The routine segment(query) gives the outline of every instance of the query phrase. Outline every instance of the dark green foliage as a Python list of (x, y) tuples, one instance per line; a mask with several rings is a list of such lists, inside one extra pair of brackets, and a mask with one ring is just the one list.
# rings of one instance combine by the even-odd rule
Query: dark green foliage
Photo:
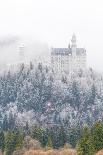
[(52, 140), (50, 136), (48, 136), (47, 146), (46, 144), (46, 146), (50, 148), (53, 148), (53, 145)]
[[(32, 128), (32, 131), (26, 124), (26, 128), (24, 129), (31, 131), (31, 134), (32, 138), (37, 140), (41, 143), (42, 147), (48, 147), (57, 149), (61, 147), (64, 147), (66, 143), (70, 144), (72, 147), (77, 148), (77, 151), (78, 155), (93, 155), (100, 150), (103, 149), (103, 124), (100, 122), (98, 122), (94, 124), (93, 127), (87, 127), (87, 126), (82, 129), (78, 128), (80, 127), (69, 129), (69, 132), (66, 132), (65, 128), (62, 126), (52, 126), (47, 129), (44, 130), (43, 128), (36, 126)], [(22, 132), (18, 130), (13, 131), (8, 130), (10, 131), (5, 132), (5, 137), (3, 131), (0, 132), (0, 148), (2, 151), (3, 153), (5, 150), (5, 155), (12, 155), (12, 154), (15, 150), (20, 149), (23, 147), (24, 140), (24, 136), (26, 137), (25, 131)], [(29, 135), (28, 137), (30, 137)]]
[(8, 132), (6, 135), (5, 142), (5, 149), (6, 155), (11, 155), (15, 149), (16, 143), (16, 138), (13, 132), (9, 131)]
[[(75, 75), (75, 74), (69, 76), (65, 74), (63, 77), (58, 80), (55, 78), (56, 76), (54, 72), (48, 66), (44, 67), (40, 62), (37, 67), (33, 66), (33, 64), (31, 61), (30, 66), (26, 67), (23, 63), (20, 67), (15, 73), (9, 72), (4, 75), (0, 76), (0, 118), (1, 116), (0, 122), (1, 128), (6, 132), (12, 129), (16, 131), (16, 125), (19, 126), (19, 122), (17, 125), (15, 122), (16, 117), (19, 113), (21, 114), (26, 111), (32, 110), (34, 115), (33, 116), (34, 121), (41, 125), (40, 127), (34, 127), (32, 137), (40, 141), (42, 146), (46, 146), (50, 135), (53, 147), (56, 148), (62, 147), (66, 142), (71, 144), (73, 148), (75, 147), (78, 139), (81, 138), (81, 131), (77, 128), (71, 129), (71, 126), (81, 125), (79, 128), (81, 128), (86, 124), (91, 126), (95, 121), (99, 119), (103, 120), (102, 111), (103, 113), (103, 108), (102, 104), (103, 100), (103, 81), (98, 74), (98, 78), (92, 70), (84, 74), (84, 71), (79, 71), (79, 73)], [(93, 133), (93, 136), (90, 136), (90, 141), (93, 143), (95, 151), (102, 148), (102, 135), (98, 135), (97, 131), (100, 130), (100, 134), (102, 131), (102, 127), (100, 128), (98, 130), (94, 129), (90, 130), (90, 134)], [(11, 111), (7, 116), (6, 111), (11, 109), (7, 109), (11, 103), (17, 106), (17, 115), (13, 115)], [(30, 135), (31, 130), (29, 129), (29, 125), (27, 122), (25, 127), (24, 122), (23, 122), (24, 135)], [(52, 123), (51, 127), (46, 127), (49, 129), (42, 129), (42, 125), (48, 125), (49, 121)], [(51, 107), (47, 107), (49, 101), (51, 103)], [(85, 150), (87, 150), (88, 146), (87, 144)], [(96, 141), (99, 143), (96, 146)], [(85, 142), (83, 138), (83, 143)]]
[(82, 134), (82, 129), (79, 129), (81, 128), (77, 126), (77, 127), (69, 129), (69, 132), (67, 136), (68, 138), (68, 143), (74, 148), (75, 148), (77, 143), (78, 139), (80, 139)]
[(13, 130), (14, 129), (16, 125), (15, 124), (15, 117), (16, 119), (15, 115), (14, 117), (12, 113), (9, 114), (8, 123), (8, 129)]
[(7, 115), (5, 115), (2, 123), (2, 127), (3, 131), (7, 131), (8, 129), (8, 122)]
[(0, 133), (0, 151), (1, 149), (3, 153), (4, 151), (5, 145), (5, 141), (4, 132), (2, 130)]
[(99, 122), (98, 122), (95, 124), (94, 125), (90, 130), (88, 127), (85, 127), (83, 131), (82, 138), (79, 140), (77, 148), (78, 154), (79, 155), (95, 155), (93, 154), (97, 152), (102, 149), (103, 149), (103, 124)]
[(48, 138), (50, 135), (53, 146), (53, 148), (56, 148), (63, 147), (66, 142), (67, 142), (67, 138), (65, 130), (62, 126), (58, 127), (59, 126), (56, 126), (49, 128), (47, 131)]
[(5, 131), (9, 130), (8, 129), (12, 130), (16, 127), (15, 122), (16, 117), (12, 115), (14, 114), (10, 113), (7, 119), (7, 115), (4, 116), (2, 124), (2, 129)]
[(5, 139), (5, 154), (8, 155), (12, 155), (13, 151), (19, 148), (20, 149), (22, 147), (23, 143), (23, 135), (18, 132), (10, 131), (9, 130), (6, 134)]
[(54, 126), (54, 127), (49, 128), (45, 130), (39, 127), (34, 127), (32, 131), (32, 137), (37, 140), (39, 140), (42, 146), (47, 146), (52, 143), (52, 147), (55, 148), (63, 147), (64, 145), (67, 141), (67, 136), (64, 128), (62, 127), (58, 127)]
[(65, 130), (63, 126), (60, 127), (59, 136), (59, 147), (62, 146), (62, 148), (67, 141), (66, 131)]
[(37, 140), (41, 143), (42, 146), (45, 146), (47, 142), (47, 138), (45, 130), (42, 128), (35, 126), (34, 128), (33, 126), (32, 134), (32, 138), (36, 139)]
[(83, 131), (83, 133), (82, 137), (79, 141), (77, 149), (78, 153), (78, 155), (91, 155), (95, 152), (93, 152), (93, 147), (91, 141), (91, 136), (90, 131), (88, 127), (85, 127)]
[(98, 122), (92, 127), (91, 131), (92, 141), (91, 141), (93, 144), (95, 152), (99, 151), (99, 150), (103, 149), (103, 124), (99, 122)]

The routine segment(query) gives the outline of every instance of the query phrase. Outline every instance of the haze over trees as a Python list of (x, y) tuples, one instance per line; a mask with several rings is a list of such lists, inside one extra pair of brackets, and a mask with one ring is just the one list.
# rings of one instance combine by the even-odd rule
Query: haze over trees
[(8, 128), (13, 128), (13, 126), (17, 126), (21, 125), (24, 126), (28, 122), (29, 125), (36, 124), (44, 125), (51, 124), (56, 124), (61, 125), (67, 127), (78, 126), (76, 125), (82, 126), (86, 124), (91, 126), (94, 122), (103, 119), (102, 111), (103, 107), (103, 79), (101, 75), (90, 69), (85, 72), (81, 70), (76, 73), (66, 74), (61, 74), (58, 79), (56, 74), (50, 68), (39, 63), (37, 67), (34, 67), (34, 63), (30, 63), (30, 67), (23, 64), (19, 67), (19, 69), (14, 72), (10, 71), (0, 76), (0, 116), (1, 114), (0, 126), (5, 130)]
[[(1, 139), (0, 144), (0, 148), (2, 152), (6, 151), (6, 155), (11, 155), (15, 150), (23, 148), (25, 139), (26, 136), (30, 136), (33, 140), (35, 139), (41, 143), (41, 147), (59, 149), (57, 148), (63, 147), (67, 144), (73, 148), (77, 148), (77, 152), (81, 155), (85, 152), (92, 155), (95, 152), (103, 148), (102, 142), (102, 124), (99, 125), (97, 124), (93, 126), (94, 122), (101, 121), (102, 123), (103, 117), (102, 113), (103, 109), (103, 79), (101, 74), (97, 73), (91, 69), (84, 71), (80, 70), (75, 73), (70, 73), (69, 75), (65, 73), (58, 75), (49, 67), (45, 66), (40, 63), (36, 66), (30, 61), (30, 65), (21, 64), (18, 69), (14, 71), (10, 70), (0, 75), (0, 131), (1, 129), (0, 135)], [(98, 142), (94, 140), (97, 138)], [(100, 132), (98, 133), (98, 129)]]

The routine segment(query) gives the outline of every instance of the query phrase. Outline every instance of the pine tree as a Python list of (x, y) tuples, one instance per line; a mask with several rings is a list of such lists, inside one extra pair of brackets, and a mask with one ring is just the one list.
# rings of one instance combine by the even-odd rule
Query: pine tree
[(24, 129), (25, 135), (29, 135), (30, 134), (29, 125), (27, 121)]
[(3, 153), (4, 151), (5, 145), (5, 141), (4, 132), (2, 130), (0, 133), (0, 148)]
[(103, 124), (99, 122), (95, 123), (91, 130), (92, 140), (93, 145), (95, 150), (95, 152), (100, 151), (98, 150), (103, 149)]
[(72, 96), (73, 94), (72, 103), (72, 107), (73, 105), (75, 109), (76, 106), (79, 110), (80, 104), (80, 98), (79, 89), (78, 85), (76, 81), (73, 81), (72, 88)]
[(30, 60), (30, 70), (33, 70), (34, 66), (32, 62)]
[(91, 142), (91, 136), (90, 131), (88, 127), (85, 127), (83, 131), (83, 133), (82, 137), (79, 141), (77, 147), (77, 151), (78, 155), (93, 155), (94, 151), (94, 148), (92, 143)]
[(63, 147), (67, 141), (67, 139), (65, 131), (63, 127), (60, 128), (59, 139), (59, 144), (60, 146), (58, 147), (62, 146)]
[(13, 152), (15, 148), (15, 146), (14, 135), (12, 131), (8, 131), (6, 135), (5, 142), (5, 154), (7, 155), (11, 155)]
[(13, 131), (9, 131), (6, 133), (5, 142), (5, 154), (8, 155), (13, 155), (11, 154), (15, 151), (13, 150), (20, 149), (22, 147), (23, 143), (23, 135), (18, 132), (19, 131), (15, 132)]
[(53, 148), (53, 144), (52, 141), (51, 136), (48, 136), (47, 147), (52, 148)]
[(8, 127), (8, 122), (7, 115), (5, 115), (3, 121), (2, 125), (2, 129), (5, 131), (7, 131)]
[(45, 144), (44, 140), (44, 136), (45, 132), (44, 129), (41, 128), (36, 126), (36, 128), (35, 126), (32, 132), (32, 137), (37, 140), (43, 145)]
[(68, 141), (70, 144), (70, 146), (71, 144), (73, 148), (75, 148), (78, 140), (79, 138), (80, 140), (81, 136), (82, 129), (79, 129), (81, 128), (77, 126), (77, 127), (69, 129), (68, 140)]
[(12, 130), (15, 128), (15, 118), (11, 112), (9, 115), (8, 126), (8, 128)]
[(16, 131), (15, 134), (16, 143), (15, 147), (16, 151), (17, 149), (21, 149), (23, 145), (23, 143), (24, 137), (22, 132), (18, 131)]

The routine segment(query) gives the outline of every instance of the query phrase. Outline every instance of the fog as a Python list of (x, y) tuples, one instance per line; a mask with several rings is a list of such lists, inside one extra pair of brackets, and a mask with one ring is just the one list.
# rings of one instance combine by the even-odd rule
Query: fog
[[(103, 33), (103, 1), (101, 0), (44, 0), (2, 0), (0, 2), (0, 43), (5, 42), (5, 47), (0, 47), (0, 63), (14, 63), (19, 60), (18, 51), (18, 46), (25, 43), (25, 50), (26, 54), (25, 55), (26, 59), (35, 58), (44, 56), (49, 54), (47, 50), (51, 47), (67, 47), (70, 41), (72, 34), (75, 33), (77, 37), (77, 45), (80, 47), (85, 47), (87, 51), (87, 62), (88, 66), (92, 67), (96, 70), (103, 72), (103, 63), (102, 59), (103, 55), (103, 45), (102, 41)], [(12, 41), (14, 37), (17, 43), (9, 43), (10, 45), (8, 49), (8, 40)]]

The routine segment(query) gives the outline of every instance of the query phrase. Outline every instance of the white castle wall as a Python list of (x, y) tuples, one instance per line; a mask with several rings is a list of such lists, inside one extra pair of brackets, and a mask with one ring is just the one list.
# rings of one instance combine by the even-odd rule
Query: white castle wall
[[(53, 52), (53, 48), (52, 47), (51, 58), (51, 62), (52, 68), (53, 68), (55, 72), (66, 72), (68, 73), (72, 71), (76, 71), (80, 69), (85, 70), (86, 68), (86, 53), (85, 49), (79, 48), (77, 48), (76, 43), (76, 39), (74, 35), (72, 38), (72, 44), (71, 48), (69, 47), (68, 51), (71, 50), (71, 54), (66, 54), (68, 53), (64, 54), (60, 53), (57, 54), (55, 51), (55, 48)], [(63, 52), (65, 53), (65, 51)], [(79, 51), (79, 55), (78, 53)]]

